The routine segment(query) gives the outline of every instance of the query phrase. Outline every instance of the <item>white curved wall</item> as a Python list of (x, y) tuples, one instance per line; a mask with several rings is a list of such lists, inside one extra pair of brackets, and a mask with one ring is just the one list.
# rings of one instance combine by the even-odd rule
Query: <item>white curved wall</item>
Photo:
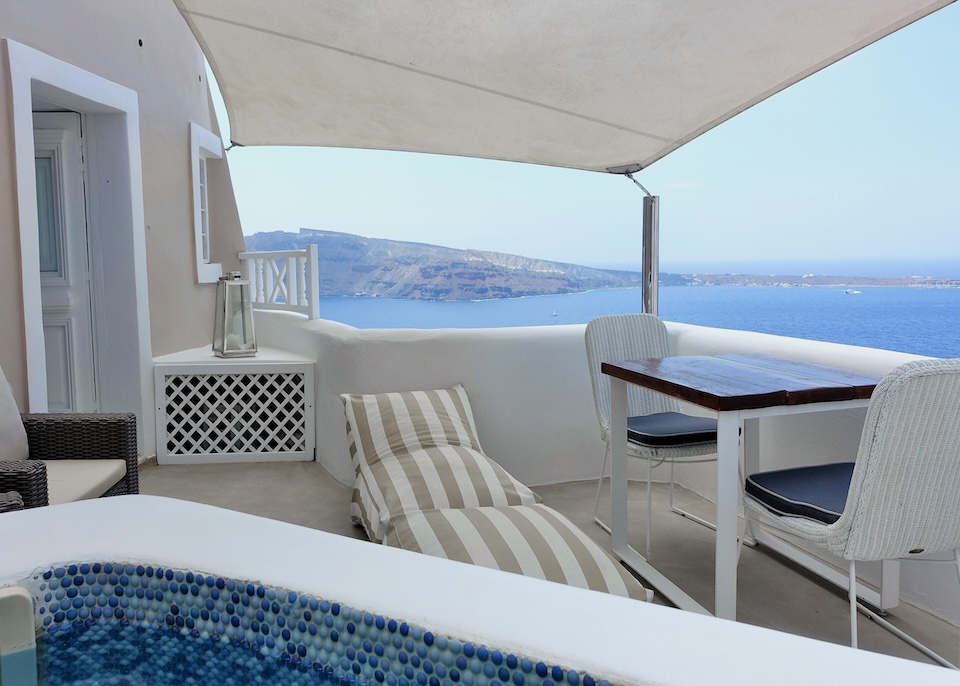
[(461, 382), (468, 392), (484, 451), (520, 480), (530, 485), (596, 478), (605, 451), (594, 409), (583, 343), (583, 326), (531, 327), (492, 329), (391, 329), (361, 330), (328, 320), (306, 321), (302, 316), (287, 313), (258, 311), (256, 321), (258, 344), (286, 349), (317, 359), (316, 395), (317, 459), (341, 482), (353, 484), (354, 472), (349, 459), (341, 394), (441, 388)]
[[(331, 320), (306, 321), (301, 315), (258, 310), (256, 322), (259, 344), (289, 350), (317, 360), (317, 459), (342, 483), (352, 483), (354, 475), (349, 459), (340, 394), (439, 388), (462, 382), (469, 393), (484, 450), (518, 478), (531, 485), (596, 478), (604, 452), (594, 408), (583, 339), (584, 325), (482, 329), (357, 329)], [(866, 348), (667, 322), (674, 354), (713, 354), (758, 352), (882, 375), (917, 356)], [(865, 410), (764, 420), (761, 437), (765, 468), (805, 459), (807, 463), (828, 461), (834, 456), (856, 454)], [(711, 464), (682, 474), (684, 484), (712, 499)]]
[[(470, 395), (484, 452), (530, 486), (596, 478), (605, 452), (595, 414), (583, 339), (584, 325), (487, 329), (358, 329), (330, 320), (308, 320), (293, 313), (258, 311), (256, 322), (259, 343), (317, 359), (316, 395), (317, 458), (338, 480), (351, 485), (354, 476), (347, 445), (341, 393), (439, 388), (462, 382)], [(881, 375), (918, 356), (889, 351), (667, 322), (673, 353), (690, 355), (756, 352)], [(865, 409), (764, 419), (759, 433), (763, 469), (854, 458), (858, 449)], [(903, 565), (901, 586), (903, 599), (960, 626), (960, 598), (955, 567), (915, 562)], [(715, 496), (714, 463), (678, 468), (678, 481), (711, 501)], [(877, 583), (878, 566), (858, 565), (862, 578)]]

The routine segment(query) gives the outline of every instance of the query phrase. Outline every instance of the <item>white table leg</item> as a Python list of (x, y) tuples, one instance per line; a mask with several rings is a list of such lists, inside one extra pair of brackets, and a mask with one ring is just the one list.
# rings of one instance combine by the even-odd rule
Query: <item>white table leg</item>
[(760, 422), (760, 418), (755, 417), (743, 419), (743, 430), (744, 476), (745, 477), (760, 471), (760, 434), (759, 430)]
[(627, 528), (628, 524), (627, 502), (628, 498), (627, 461), (627, 382), (614, 377), (609, 377), (611, 398), (611, 533), (613, 551), (624, 551), (628, 544)]
[[(745, 478), (760, 471), (760, 418), (755, 417), (743, 419), (742, 447), (744, 463), (744, 469), (741, 476)], [(756, 540), (754, 536), (754, 529), (759, 527), (759, 522), (752, 522), (747, 519), (744, 534), (744, 544), (752, 547), (756, 545)], [(745, 512), (744, 517), (749, 518)]]
[(611, 405), (611, 544), (614, 555), (635, 571), (651, 586), (656, 589), (680, 609), (710, 615), (703, 607), (649, 563), (644, 557), (629, 545), (628, 523), (627, 432), (627, 383), (614, 377), (610, 377)]
[(737, 564), (737, 519), (740, 502), (739, 493), (739, 439), (740, 417), (738, 412), (720, 412), (718, 418), (717, 504), (716, 562), (715, 577), (715, 616), (732, 620), (736, 620)]
[(900, 560), (886, 560), (881, 563), (880, 603), (878, 607), (882, 610), (886, 610), (894, 608), (899, 605), (900, 574)]

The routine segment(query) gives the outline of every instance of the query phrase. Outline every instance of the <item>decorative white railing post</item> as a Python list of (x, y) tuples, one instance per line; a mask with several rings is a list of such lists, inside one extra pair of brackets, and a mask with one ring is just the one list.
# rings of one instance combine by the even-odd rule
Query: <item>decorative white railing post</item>
[(248, 265), (247, 273), (247, 277), (251, 284), (251, 290), (255, 302), (262, 302), (264, 297), (263, 288), (263, 265), (262, 260), (249, 260), (244, 263)]
[(305, 292), (306, 302), (308, 309), (308, 317), (311, 319), (320, 319), (320, 313), (319, 275), (318, 256), (318, 244), (309, 244), (307, 247), (307, 257), (305, 265), (304, 277), (306, 284)]
[(298, 277), (298, 262), (297, 258), (288, 256), (286, 259), (285, 272), (285, 299), (286, 301), (299, 306), (303, 305), (299, 298)]
[(264, 259), (263, 265), (265, 303), (278, 302), (284, 302), (278, 299), (276, 289), (275, 277), (277, 270), (275, 259)]
[(319, 319), (318, 245), (310, 244), (303, 250), (243, 252), (239, 253), (239, 258), (243, 262), (245, 275), (250, 280), (254, 309), (277, 309), (304, 313), (311, 319)]

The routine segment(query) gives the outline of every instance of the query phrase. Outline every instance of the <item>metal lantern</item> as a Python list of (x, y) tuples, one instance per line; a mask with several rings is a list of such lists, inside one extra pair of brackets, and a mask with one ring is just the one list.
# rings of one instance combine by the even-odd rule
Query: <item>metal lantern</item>
[(254, 331), (253, 312), (249, 281), (242, 279), (240, 272), (229, 272), (220, 277), (217, 284), (213, 345), (213, 353), (219, 357), (243, 357), (256, 355), (257, 350)]

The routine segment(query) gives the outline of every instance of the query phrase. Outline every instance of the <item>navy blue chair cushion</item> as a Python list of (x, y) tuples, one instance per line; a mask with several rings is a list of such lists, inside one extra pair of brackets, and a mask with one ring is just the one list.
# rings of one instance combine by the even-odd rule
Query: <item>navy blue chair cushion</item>
[(745, 491), (772, 512), (780, 515), (800, 517), (828, 524), (836, 522), (844, 509), (855, 463), (846, 462), (757, 473), (746, 478)]
[(628, 434), (628, 440), (643, 445), (658, 447), (676, 446), (715, 441), (717, 437), (717, 422), (715, 418), (696, 417), (675, 412), (665, 412), (627, 418)]

